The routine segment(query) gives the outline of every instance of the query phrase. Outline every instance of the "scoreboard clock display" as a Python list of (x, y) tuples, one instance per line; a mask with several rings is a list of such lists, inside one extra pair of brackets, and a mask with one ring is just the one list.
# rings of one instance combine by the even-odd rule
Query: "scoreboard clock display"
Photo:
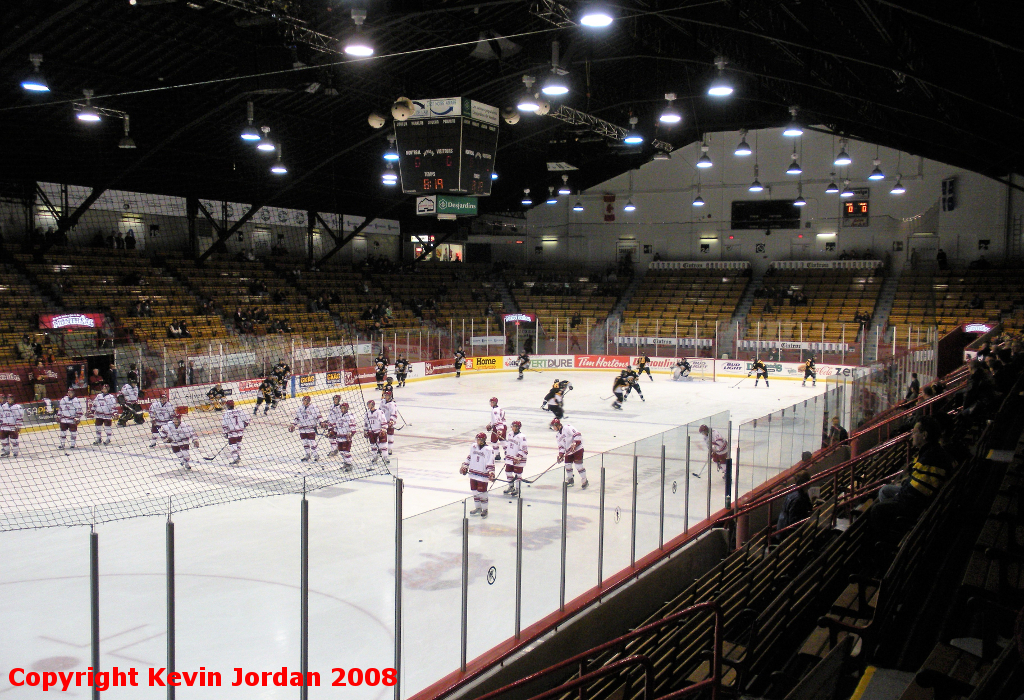
[(429, 100), (413, 100), (415, 111), (407, 121), (395, 121), (396, 146), (399, 153), (399, 173), (403, 192), (409, 194), (461, 194), (475, 196), (489, 196), (491, 191), (498, 130), (498, 109), (466, 98), (446, 98)]
[(850, 200), (842, 203), (843, 211), (843, 225), (846, 227), (865, 227), (869, 226), (869, 200)]

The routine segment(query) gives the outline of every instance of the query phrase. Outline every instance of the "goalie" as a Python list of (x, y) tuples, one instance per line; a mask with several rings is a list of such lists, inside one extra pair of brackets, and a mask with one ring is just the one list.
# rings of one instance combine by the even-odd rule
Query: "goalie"
[(139, 403), (140, 394), (138, 388), (132, 383), (128, 382), (122, 388), (120, 393), (116, 399), (121, 408), (120, 415), (117, 421), (118, 427), (126, 427), (129, 420), (133, 420), (137, 424), (142, 424), (145, 420), (144, 414)]
[(684, 358), (680, 358), (673, 368), (673, 381), (692, 381), (690, 375), (692, 368), (689, 362)]
[(223, 411), (223, 402), (228, 393), (223, 389), (222, 384), (218, 383), (207, 392), (207, 396), (210, 401), (210, 404), (215, 411)]

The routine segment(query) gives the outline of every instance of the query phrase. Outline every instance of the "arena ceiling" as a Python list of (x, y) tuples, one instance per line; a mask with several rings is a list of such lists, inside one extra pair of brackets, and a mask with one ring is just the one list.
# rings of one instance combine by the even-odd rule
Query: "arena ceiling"
[[(483, 202), (483, 211), (518, 211), (523, 186), (540, 193), (558, 180), (545, 169), (551, 140), (573, 142), (580, 169), (572, 174), (574, 189), (588, 187), (651, 159), (653, 136), (680, 148), (703, 132), (783, 126), (790, 105), (799, 105), (802, 122), (998, 177), (1024, 170), (1024, 149), (1018, 141), (1024, 122), (1022, 6), (1018, 3), (863, 0), (623, 0), (613, 3), (619, 19), (599, 32), (577, 25), (581, 4), (572, 0), (365, 0), (366, 30), (377, 48), (375, 58), (356, 62), (339, 52), (335, 40), (353, 28), (349, 0), (122, 0), (8, 0), (0, 5), (0, 180), (42, 180), (406, 219), (413, 217), (410, 199), (379, 184), (387, 128), (375, 132), (366, 121), (371, 109), (387, 111), (394, 98), (463, 96), (506, 107), (522, 92), (522, 75), (544, 76), (551, 68), (552, 41), (557, 40), (572, 91), (560, 102), (623, 127), (634, 113), (648, 138), (644, 146), (633, 148), (548, 117), (530, 116), (501, 127), (494, 194)], [(239, 139), (247, 100), (253, 101), (257, 125), (268, 124), (280, 142), (290, 174), (282, 178), (268, 174), (268, 161)], [(94, 90), (94, 106), (128, 113), (136, 150), (119, 149), (121, 119), (86, 126), (75, 120), (72, 102), (82, 102), (82, 89)], [(27, 94), (18, 84), (31, 67), (28, 54), (41, 54), (50, 94)], [(721, 55), (737, 91), (728, 99), (713, 100), (704, 93)], [(684, 121), (672, 129), (654, 127), (668, 91), (677, 93)]]

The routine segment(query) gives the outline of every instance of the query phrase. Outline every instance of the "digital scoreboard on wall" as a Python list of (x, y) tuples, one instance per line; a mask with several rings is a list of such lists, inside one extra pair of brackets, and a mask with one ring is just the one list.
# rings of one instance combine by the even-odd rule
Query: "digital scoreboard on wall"
[(490, 196), (497, 143), (499, 113), (497, 108), (465, 98), (451, 98), (413, 100), (415, 111), (407, 121), (395, 121), (396, 146), (399, 154), (399, 174), (403, 192), (409, 194), (461, 194), (473, 196)]

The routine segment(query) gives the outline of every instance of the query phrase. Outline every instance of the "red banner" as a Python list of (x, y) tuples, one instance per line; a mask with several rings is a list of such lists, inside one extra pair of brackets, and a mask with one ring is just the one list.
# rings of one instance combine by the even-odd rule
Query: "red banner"
[(428, 376), (440, 374), (453, 373), (455, 369), (453, 360), (429, 360), (425, 362), (425, 375)]
[(39, 314), (39, 328), (60, 330), (71, 329), (95, 329), (104, 327), (104, 315), (100, 313), (68, 313), (64, 314)]
[(614, 369), (618, 370), (625, 369), (631, 360), (630, 356), (587, 355), (576, 355), (574, 359), (574, 367), (578, 369)]

